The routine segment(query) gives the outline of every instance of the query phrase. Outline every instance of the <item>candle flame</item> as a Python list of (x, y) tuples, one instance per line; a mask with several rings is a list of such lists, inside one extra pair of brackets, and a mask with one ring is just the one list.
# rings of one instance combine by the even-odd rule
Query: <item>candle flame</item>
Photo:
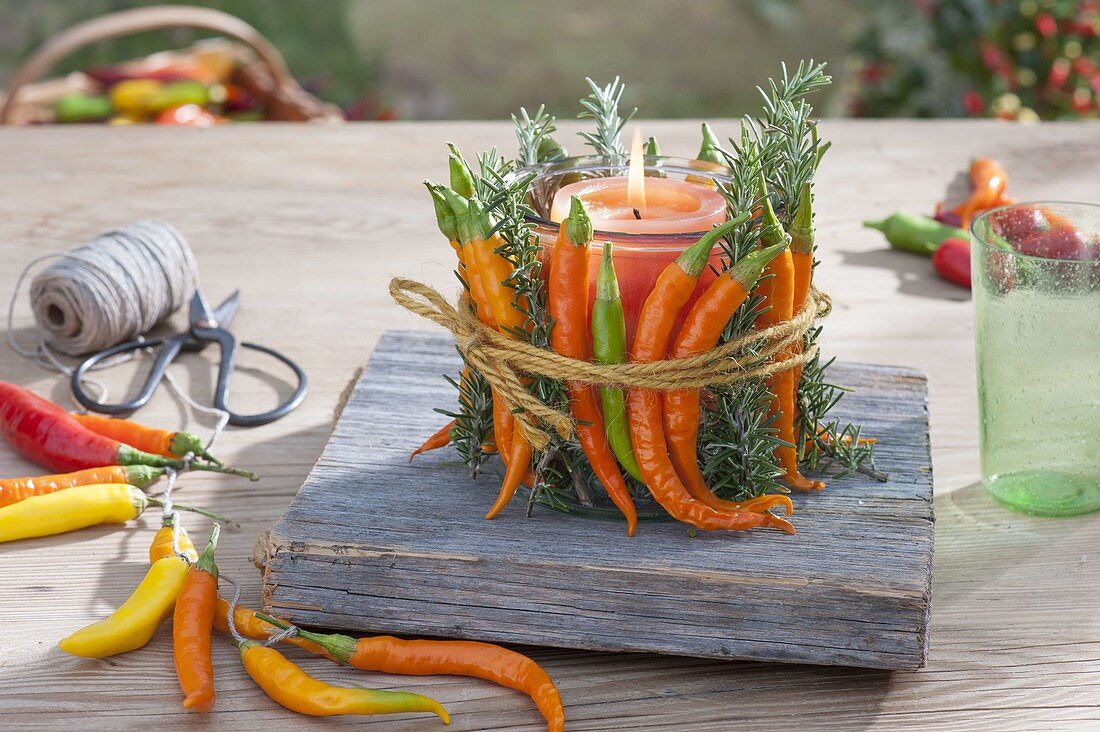
[(646, 208), (644, 155), (642, 134), (639, 129), (635, 129), (631, 147), (627, 186), (627, 204), (638, 211), (644, 213)]

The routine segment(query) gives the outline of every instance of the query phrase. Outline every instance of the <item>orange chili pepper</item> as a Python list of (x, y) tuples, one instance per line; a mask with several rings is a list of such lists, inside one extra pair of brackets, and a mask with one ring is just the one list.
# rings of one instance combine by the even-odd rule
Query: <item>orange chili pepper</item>
[(217, 599), (218, 571), (214, 557), (220, 526), (215, 524), (208, 544), (197, 562), (191, 566), (176, 602), (173, 618), (173, 655), (177, 676), (184, 696), (183, 707), (201, 713), (207, 713), (213, 708), (216, 698), (211, 653), (211, 632)]
[[(821, 490), (825, 483), (808, 479), (801, 475), (798, 465), (794, 419), (797, 387), (792, 369), (786, 369), (767, 378), (768, 387), (773, 396), (769, 411), (774, 417), (779, 439), (789, 444), (776, 446), (775, 454), (784, 473), (784, 480), (795, 490)], [(762, 329), (788, 321), (794, 316), (794, 264), (789, 250), (785, 249), (769, 263), (765, 273), (771, 275), (759, 283), (758, 291), (768, 309), (757, 318), (756, 325)], [(767, 246), (786, 241), (786, 237), (774, 213), (761, 175), (759, 183), (763, 204), (762, 241)], [(787, 358), (794, 354), (793, 348), (777, 354), (777, 358)]]
[(971, 187), (971, 193), (967, 200), (954, 210), (960, 217), (962, 229), (967, 229), (973, 217), (981, 212), (994, 207), (1011, 203), (1011, 199), (1004, 196), (1008, 181), (1007, 173), (999, 161), (989, 158), (976, 158), (971, 161), (969, 172)]
[[(167, 517), (162, 520), (162, 525), (155, 535), (149, 551), (150, 564), (154, 563), (160, 559), (173, 556), (176, 554), (173, 544), (174, 518)], [(180, 553), (193, 563), (198, 561), (200, 555), (185, 528), (181, 526), (178, 528), (179, 534), (179, 545)]]
[(75, 420), (94, 433), (113, 439), (147, 453), (170, 458), (180, 458), (190, 453), (219, 465), (223, 464), (206, 452), (203, 442), (198, 436), (187, 432), (176, 432), (149, 427), (128, 420), (105, 417), (93, 414), (73, 414)]
[[(433, 186), (433, 195), (447, 207), (455, 219), (460, 261), (464, 264), (471, 298), (480, 321), (507, 333), (526, 328), (526, 319), (513, 303), (511, 289), (504, 282), (511, 274), (511, 265), (495, 251), (499, 238), (485, 239), (491, 227), (488, 218), (476, 200), (469, 201), (454, 191), (442, 186)], [(494, 405), (494, 441), (506, 467), (512, 464), (513, 445), (519, 451), (516, 473), (507, 470), (498, 498), (501, 510), (506, 505), (527, 473), (531, 457), (530, 447), (516, 426), (510, 412), (495, 390), (492, 394)], [(498, 510), (486, 518), (493, 518)], [(501, 323), (506, 324), (507, 330), (501, 327)]]
[[(593, 227), (580, 198), (572, 196), (570, 216), (559, 226), (559, 233), (553, 253), (552, 266), (548, 287), (548, 306), (554, 326), (551, 332), (551, 347), (559, 353), (577, 359), (591, 359), (591, 347), (589, 341), (588, 314), (590, 241), (593, 235)], [(599, 393), (596, 387), (578, 382), (567, 382), (566, 386), (579, 440), (585, 455), (608, 495), (626, 518), (628, 536), (633, 536), (637, 522), (637, 511), (609, 444), (600, 407)]]
[[(795, 529), (788, 522), (769, 513), (739, 512), (718, 512), (691, 496), (677, 472), (669, 456), (663, 422), (661, 394), (651, 389), (631, 388), (627, 394), (628, 415), (635, 454), (646, 484), (653, 496), (672, 517), (703, 530), (743, 530), (759, 526), (771, 526), (793, 533)], [(672, 329), (680, 312), (695, 289), (699, 276), (705, 267), (717, 239), (745, 221), (746, 213), (711, 231), (664, 270), (643, 305), (630, 355), (633, 362), (652, 362), (666, 358)]]
[[(812, 282), (814, 249), (814, 237), (812, 204), (813, 200), (811, 184), (807, 181), (801, 190), (794, 218), (789, 228), (789, 233), (791, 237), (790, 248), (794, 270), (794, 286), (793, 293), (794, 317), (800, 315), (806, 307)], [(803, 365), (799, 364), (793, 368), (793, 379), (796, 386), (796, 396), (793, 422), (797, 427), (800, 417), (800, 413), (797, 395), (803, 371)], [(796, 344), (797, 353), (802, 354), (804, 344), (800, 342)]]
[[(707, 352), (715, 347), (731, 317), (744, 301), (759, 278), (765, 265), (787, 246), (785, 242), (766, 249), (750, 252), (713, 282), (690, 309), (669, 353), (671, 359), (685, 358)], [(718, 511), (764, 511), (781, 504), (788, 515), (794, 510), (789, 497), (782, 495), (766, 495), (740, 503), (718, 499), (707, 485), (698, 465), (698, 433), (701, 416), (700, 390), (673, 390), (664, 393), (664, 426), (671, 459), (686, 488), (694, 498)]]
[[(519, 308), (523, 303), (515, 301), (514, 292), (505, 282), (512, 276), (512, 265), (496, 251), (504, 243), (496, 234), (490, 236), (491, 224), (477, 199), (473, 198), (468, 203), (464, 212), (457, 207), (459, 235), (465, 261), (470, 269), (471, 278), (479, 280), (488, 308), (492, 312), (493, 325), (503, 334), (513, 337), (527, 330), (527, 318)], [(517, 421), (514, 426), (511, 432), (511, 448), (508, 452), (507, 469), (495, 502), (486, 515), (487, 520), (493, 518), (509, 503), (528, 471), (533, 450), (523, 434)], [(502, 438), (498, 431), (497, 440), (499, 446)], [(448, 198), (454, 207), (454, 199)]]
[(0, 507), (10, 505), (34, 496), (44, 495), (75, 486), (126, 483), (139, 488), (145, 488), (165, 473), (164, 468), (140, 465), (93, 468), (69, 473), (20, 478), (0, 479)]
[(409, 455), (410, 464), (417, 455), (446, 446), (451, 443), (451, 431), (455, 426), (455, 421), (453, 419), (431, 436), (420, 446)]
[[(535, 661), (520, 653), (489, 643), (466, 641), (405, 640), (389, 636), (355, 638), (340, 634), (321, 634), (299, 629), (296, 635), (288, 637), (286, 641), (335, 661), (361, 670), (403, 675), (456, 675), (483, 679), (528, 694), (546, 720), (549, 732), (560, 732), (564, 725), (564, 711), (560, 695), (551, 678)], [(237, 630), (249, 638), (264, 639), (273, 633), (288, 628), (289, 623), (257, 612), (254, 617), (262, 624), (259, 628), (250, 622), (237, 623)], [(238, 607), (234, 618), (249, 610)], [(256, 633), (244, 632), (246, 627)]]

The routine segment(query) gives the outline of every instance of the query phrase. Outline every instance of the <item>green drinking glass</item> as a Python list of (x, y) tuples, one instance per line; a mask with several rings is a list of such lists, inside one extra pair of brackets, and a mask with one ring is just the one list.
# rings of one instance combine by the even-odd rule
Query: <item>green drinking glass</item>
[(981, 470), (984, 487), (1000, 502), (1027, 513), (1048, 516), (1069, 516), (1100, 510), (1100, 205), (1050, 202), (1018, 204), (991, 210), (974, 219), (971, 226), (972, 289), (974, 299), (979, 401)]

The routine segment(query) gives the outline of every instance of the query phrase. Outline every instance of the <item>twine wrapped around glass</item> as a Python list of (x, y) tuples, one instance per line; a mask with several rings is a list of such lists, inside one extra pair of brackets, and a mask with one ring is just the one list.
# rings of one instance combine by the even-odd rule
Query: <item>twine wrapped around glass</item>
[[(698, 356), (650, 363), (601, 364), (573, 359), (500, 333), (479, 321), (465, 293), (455, 307), (431, 287), (407, 280), (393, 280), (389, 292), (400, 305), (451, 330), (468, 366), (486, 379), (495, 394), (506, 402), (525, 436), (536, 450), (544, 450), (552, 441), (576, 448), (573, 417), (566, 411), (539, 401), (524, 382), (532, 376), (603, 386), (657, 390), (704, 389), (762, 380), (777, 372), (800, 366), (814, 358), (817, 347), (801, 348), (814, 321), (829, 311), (828, 297), (814, 289), (801, 315), (771, 328), (750, 331)], [(591, 313), (604, 242), (611, 242), (628, 333), (627, 343), (632, 341), (641, 309), (660, 275), (677, 257), (706, 234), (706, 230), (638, 232), (644, 217), (623, 227), (634, 231), (595, 230), (591, 246), (589, 308)], [(529, 176), (527, 202), (533, 213), (526, 218), (539, 242), (543, 278), (550, 272), (552, 252), (559, 233), (561, 191), (608, 190), (626, 171), (628, 164), (600, 157), (583, 157), (513, 172), (511, 182)], [(678, 221), (720, 223), (727, 219), (725, 201), (717, 187), (730, 181), (723, 167), (694, 161), (647, 155), (644, 168), (648, 181), (681, 181), (662, 190), (679, 198), (671, 203)], [(620, 520), (622, 515), (612, 504), (594, 474), (574, 470), (571, 476), (575, 497), (539, 497), (539, 502), (567, 512)], [(694, 291), (679, 318), (729, 264), (727, 252), (716, 245)], [(668, 517), (639, 482), (630, 481), (641, 518)], [(692, 215), (695, 208), (708, 210), (701, 217)], [(669, 228), (666, 222), (654, 221), (656, 228)]]

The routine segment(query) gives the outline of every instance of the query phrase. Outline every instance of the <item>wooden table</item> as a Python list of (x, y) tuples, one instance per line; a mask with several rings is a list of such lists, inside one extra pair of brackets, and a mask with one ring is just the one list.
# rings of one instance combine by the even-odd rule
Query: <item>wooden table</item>
[[(1098, 128), (1088, 124), (1013, 126), (989, 122), (836, 122), (822, 125), (833, 142), (819, 181), (820, 280), (838, 305), (827, 325), (826, 350), (846, 359), (915, 366), (929, 373), (938, 524), (930, 665), (918, 673), (897, 673), (531, 649), (561, 687), (571, 729), (773, 729), (787, 726), (839, 728), (1036, 729), (1100, 723), (1100, 517), (1043, 521), (993, 506), (977, 481), (976, 418), (970, 299), (965, 292), (936, 279), (927, 260), (885, 250), (879, 235), (859, 225), (896, 209), (929, 210), (949, 178), (973, 153), (997, 156), (1012, 173), (1011, 193), (1021, 198), (1100, 200)], [(281, 513), (322, 448), (342, 393), (386, 327), (429, 327), (391, 304), (384, 287), (391, 275), (409, 275), (452, 290), (451, 252), (437, 235), (421, 179), (445, 177), (443, 140), (452, 140), (470, 153), (489, 146), (514, 147), (509, 127), (490, 123), (352, 125), (332, 127), (240, 125), (210, 130), (73, 128), (0, 129), (0, 295), (9, 296), (21, 267), (39, 252), (69, 248), (108, 228), (147, 216), (169, 220), (187, 235), (200, 261), (205, 289), (216, 299), (240, 285), (244, 304), (233, 329), (242, 336), (284, 350), (305, 365), (314, 389), (295, 414), (265, 428), (227, 431), (217, 446), (221, 457), (264, 473), (259, 483), (206, 475), (187, 475), (180, 498), (240, 519), (244, 528), (223, 535), (218, 564), (243, 585), (245, 601), (258, 602), (259, 577), (248, 561), (255, 537)], [(105, 528), (0, 547), (0, 718), (10, 725), (139, 727), (154, 723), (204, 725), (181, 710), (166, 628), (143, 650), (99, 662), (68, 657), (55, 647), (61, 637), (118, 606), (145, 572), (148, 541), (159, 517), (152, 512), (128, 529)], [(538, 730), (541, 726), (527, 699), (484, 682), (446, 678), (397, 678), (345, 672), (322, 660), (306, 660), (306, 668), (324, 679), (427, 692), (449, 706), (457, 730)], [(293, 717), (266, 698), (243, 673), (228, 643), (216, 647), (219, 699), (212, 721), (226, 728), (319, 727), (319, 722)], [(65, 385), (4, 348), (0, 352), (0, 376), (64, 401)], [(205, 433), (211, 427), (161, 392), (140, 417), (146, 422)], [(694, 151), (698, 125), (690, 122), (646, 122), (667, 151)], [(243, 373), (234, 404), (243, 409), (274, 403), (273, 386), (259, 372)], [(174, 367), (182, 382), (200, 399), (209, 396), (212, 367), (193, 356)], [(0, 444), (0, 471), (6, 476), (30, 474), (34, 468)], [(387, 729), (436, 729), (429, 719), (400, 717), (366, 722)], [(34, 341), (23, 294), (15, 334), (24, 342)], [(123, 389), (132, 375), (121, 372), (111, 381)], [(204, 531), (204, 521), (186, 519), (193, 532)]]

